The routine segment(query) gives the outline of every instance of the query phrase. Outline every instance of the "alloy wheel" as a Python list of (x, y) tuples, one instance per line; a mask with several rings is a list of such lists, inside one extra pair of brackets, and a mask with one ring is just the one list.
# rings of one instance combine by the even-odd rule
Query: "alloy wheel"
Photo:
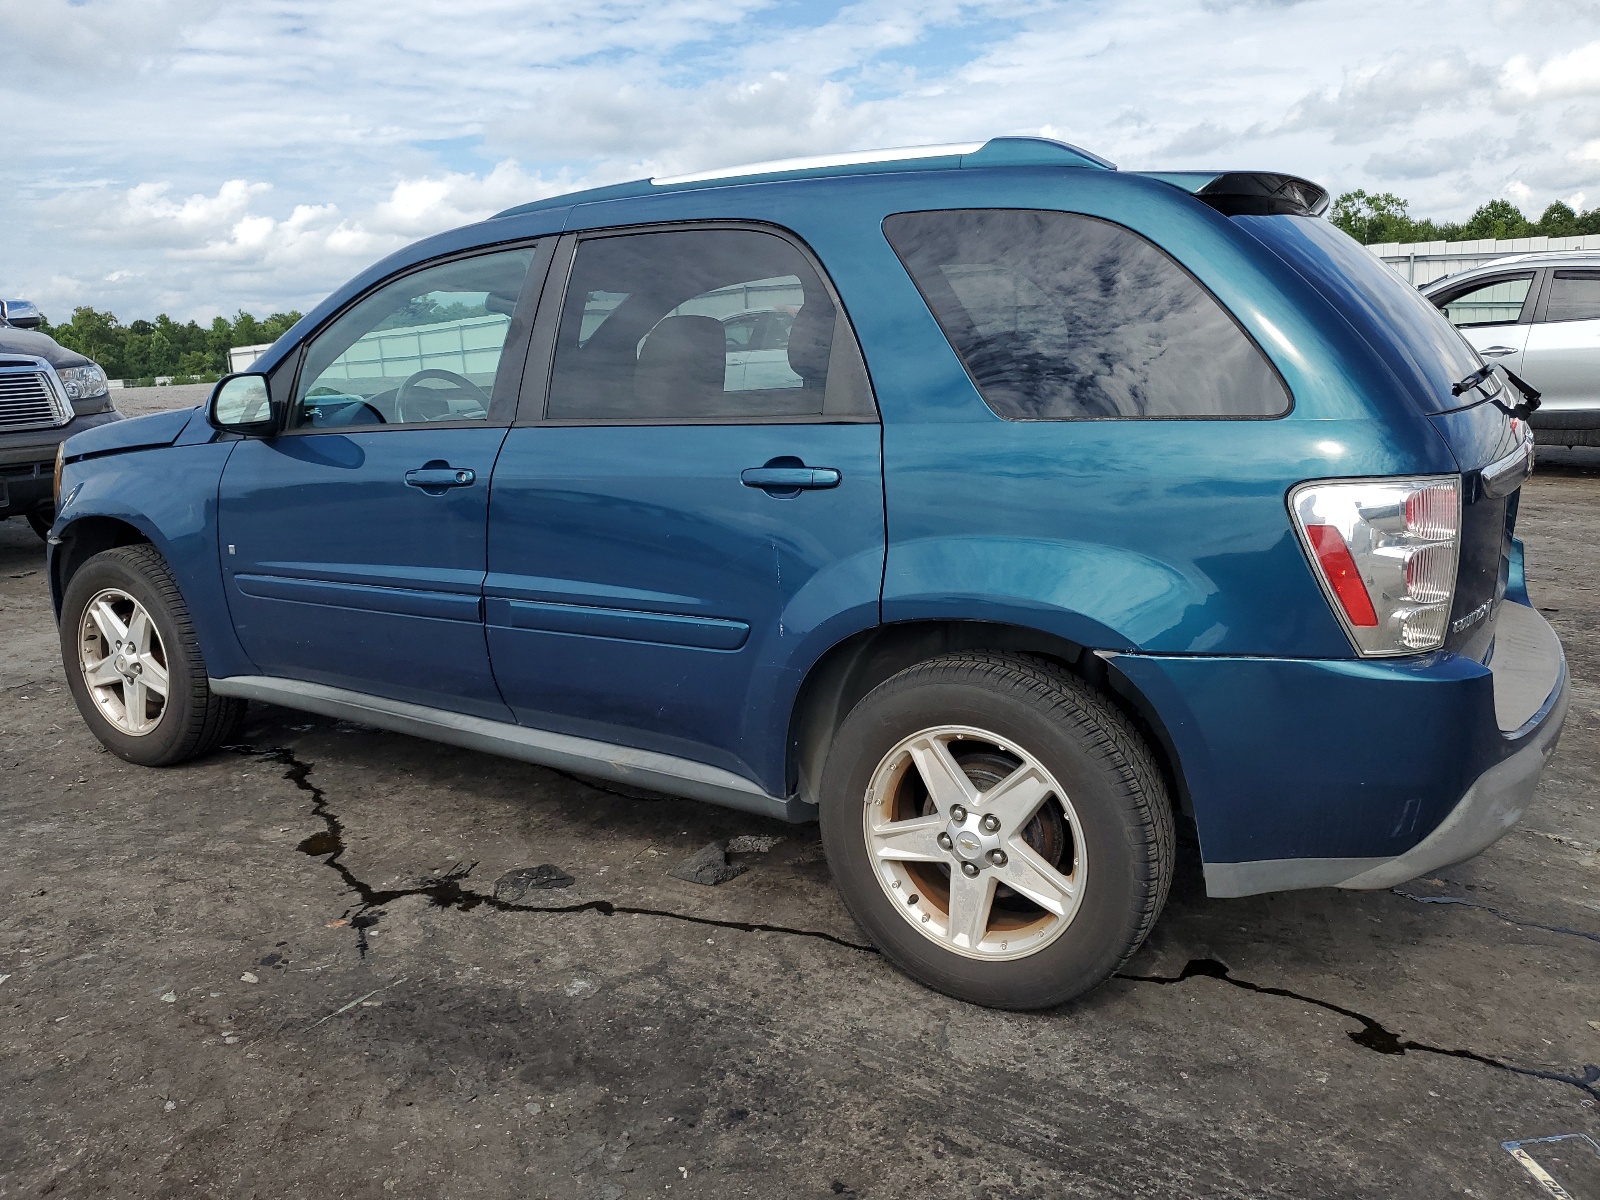
[(869, 783), (862, 826), (874, 872), (899, 914), (923, 935), (957, 954), (984, 960), (1025, 958), (1050, 944), (1069, 927), (1081, 903), (1087, 870), (1081, 828), (1065, 791), (1033, 754), (998, 734), (967, 726), (941, 726), (921, 730), (897, 744), (881, 761)]
[(79, 632), (79, 663), (90, 694), (100, 714), (120, 732), (138, 737), (156, 729), (166, 709), (170, 687), (165, 649), (148, 610), (127, 592), (111, 587), (96, 593), (85, 606)]

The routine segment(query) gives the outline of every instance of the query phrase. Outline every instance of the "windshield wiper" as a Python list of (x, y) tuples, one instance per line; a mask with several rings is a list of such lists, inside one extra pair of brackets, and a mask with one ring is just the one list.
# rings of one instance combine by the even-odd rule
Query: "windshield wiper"
[(1502, 364), (1497, 364), (1523, 396), (1523, 402), (1514, 406), (1507, 406), (1497, 398), (1492, 401), (1510, 416), (1526, 420), (1533, 411), (1540, 407), (1542, 393)]
[(1496, 364), (1485, 364), (1456, 383), (1452, 385), (1451, 392), (1453, 396), (1459, 396), (1463, 393), (1484, 383), (1494, 370)]

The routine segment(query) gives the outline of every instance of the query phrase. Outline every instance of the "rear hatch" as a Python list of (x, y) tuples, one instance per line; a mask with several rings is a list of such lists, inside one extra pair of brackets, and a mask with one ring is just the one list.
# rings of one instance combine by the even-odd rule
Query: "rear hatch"
[[(1478, 354), (1432, 304), (1365, 248), (1325, 220), (1305, 215), (1236, 215), (1232, 219), (1288, 263), (1354, 325), (1394, 374), (1406, 395), (1425, 413), (1451, 450), (1463, 474), (1463, 516), (1456, 591), (1445, 648), (1486, 661), (1493, 642), (1496, 608), (1505, 594), (1521, 474), (1485, 475), (1485, 468), (1515, 462), (1519, 452), (1531, 454), (1525, 422), (1516, 422), (1479, 387), (1453, 393), (1452, 387), (1485, 365)], [(1506, 389), (1496, 398), (1510, 405), (1519, 397), (1495, 376), (1486, 389)]]

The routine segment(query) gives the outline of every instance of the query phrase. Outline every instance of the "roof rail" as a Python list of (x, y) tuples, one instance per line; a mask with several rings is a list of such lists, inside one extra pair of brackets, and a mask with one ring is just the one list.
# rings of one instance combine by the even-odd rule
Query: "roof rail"
[(1251, 171), (1184, 171), (1180, 172), (1137, 172), (1142, 176), (1157, 179), (1194, 194), (1197, 198), (1225, 215), (1283, 215), (1320, 216), (1328, 209), (1330, 197), (1324, 188), (1308, 180), (1283, 173)]
[(831, 175), (879, 173), (906, 170), (982, 168), (1016, 166), (1046, 166), (1117, 170), (1114, 164), (1090, 152), (1061, 141), (1033, 136), (1002, 136), (987, 141), (862, 151), (752, 163), (695, 173), (656, 177), (552, 197), (509, 209), (495, 216), (501, 217), (576, 204), (650, 194), (661, 190), (686, 189), (705, 184), (747, 179), (800, 178)]

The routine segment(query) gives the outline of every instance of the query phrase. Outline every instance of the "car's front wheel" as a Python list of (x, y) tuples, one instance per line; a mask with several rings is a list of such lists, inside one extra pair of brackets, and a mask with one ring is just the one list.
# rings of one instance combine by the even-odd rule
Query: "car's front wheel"
[(107, 550), (90, 558), (72, 575), (64, 594), (59, 628), (63, 663), (76, 705), (91, 730), (108, 749), (130, 762), (152, 766), (172, 765), (212, 750), (236, 730), (245, 712), (245, 702), (212, 694), (188, 611), (166, 562), (152, 546), (134, 545)]
[(821, 825), (830, 865), (849, 909), (887, 956), (919, 981), (961, 999), (1003, 1008), (1028, 1009), (1058, 1005), (1107, 979), (1143, 942), (1164, 902), (1173, 870), (1173, 821), (1169, 799), (1153, 755), (1124, 715), (1087, 683), (1047, 663), (1013, 655), (967, 652), (911, 666), (874, 689), (854, 707), (837, 732), (824, 773)]

